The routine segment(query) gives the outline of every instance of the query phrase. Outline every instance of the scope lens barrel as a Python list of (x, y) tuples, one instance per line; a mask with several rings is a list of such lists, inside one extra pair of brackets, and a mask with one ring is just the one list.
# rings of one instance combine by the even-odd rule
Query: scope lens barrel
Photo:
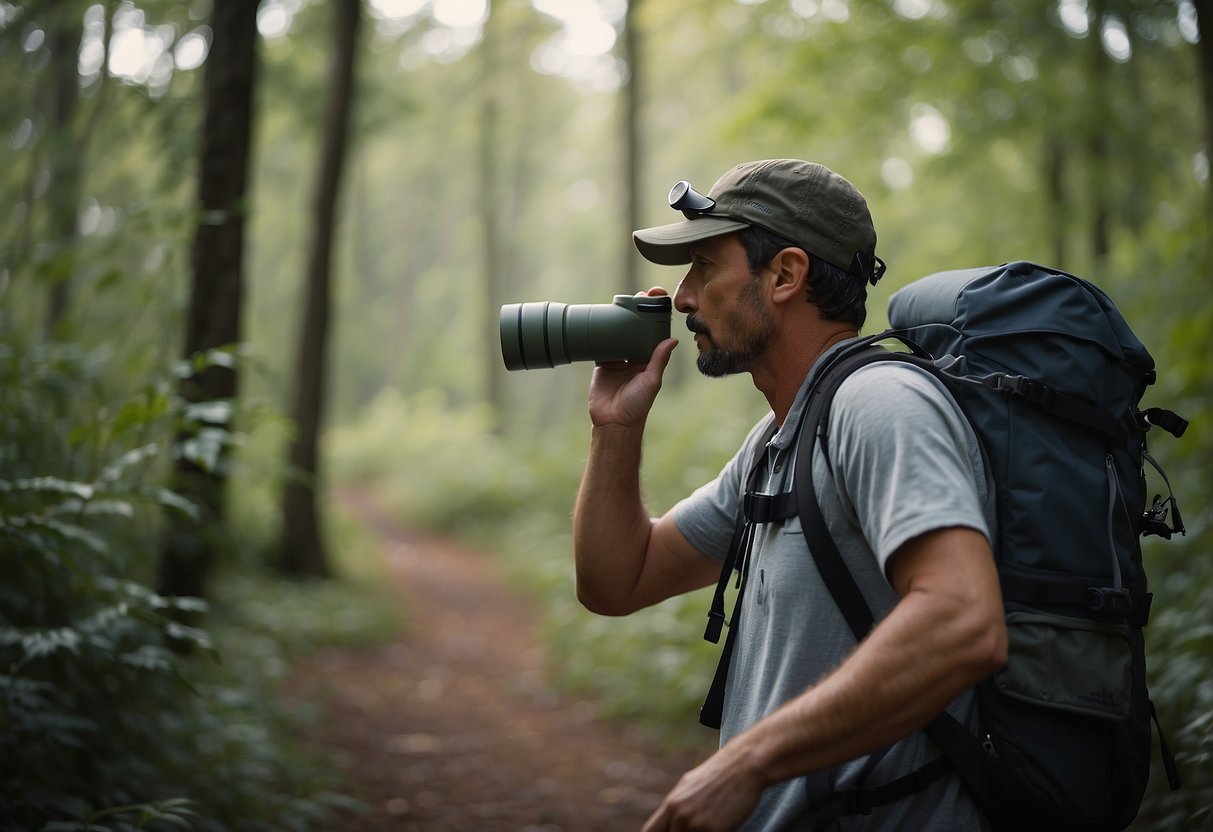
[(614, 304), (568, 304), (553, 302), (514, 303), (502, 306), (500, 316), (500, 339), (505, 366), (511, 370), (548, 368), (577, 361), (606, 361), (647, 359), (657, 344), (668, 337), (672, 303), (669, 297), (639, 298), (617, 295)]
[(566, 304), (553, 302), (510, 303), (501, 308), (500, 321), (500, 335), (503, 358), (508, 370), (547, 368), (571, 362), (564, 347), (565, 340), (563, 332)]

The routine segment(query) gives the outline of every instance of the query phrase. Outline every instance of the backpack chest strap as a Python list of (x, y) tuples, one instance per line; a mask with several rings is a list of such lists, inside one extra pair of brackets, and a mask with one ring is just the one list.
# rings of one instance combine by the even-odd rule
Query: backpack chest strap
[(752, 491), (747, 491), (743, 498), (742, 511), (746, 522), (757, 524), (773, 523), (789, 519), (797, 515), (798, 511), (794, 493), (789, 492), (773, 495), (759, 493)]

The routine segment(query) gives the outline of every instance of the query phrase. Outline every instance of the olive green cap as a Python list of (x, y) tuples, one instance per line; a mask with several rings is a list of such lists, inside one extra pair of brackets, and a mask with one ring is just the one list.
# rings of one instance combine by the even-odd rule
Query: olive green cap
[(635, 231), (632, 239), (644, 258), (661, 265), (689, 264), (692, 243), (757, 225), (804, 248), (810, 255), (820, 257), (846, 272), (859, 273), (874, 283), (876, 233), (865, 198), (849, 181), (822, 165), (799, 160), (780, 159), (749, 162), (735, 166), (718, 180), (707, 194), (716, 204), (680, 222)]

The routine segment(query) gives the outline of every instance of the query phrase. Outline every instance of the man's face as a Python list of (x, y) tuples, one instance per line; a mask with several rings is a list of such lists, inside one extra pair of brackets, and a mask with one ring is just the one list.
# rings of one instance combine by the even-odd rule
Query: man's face
[(687, 326), (695, 335), (695, 341), (699, 350), (698, 367), (705, 375), (717, 377), (749, 371), (756, 359), (766, 352), (774, 333), (774, 324), (763, 298), (761, 276), (754, 276), (749, 267), (745, 250), (734, 233), (700, 242), (692, 250), (692, 261), (688, 272), (675, 293), (674, 302), (677, 309), (687, 314)]

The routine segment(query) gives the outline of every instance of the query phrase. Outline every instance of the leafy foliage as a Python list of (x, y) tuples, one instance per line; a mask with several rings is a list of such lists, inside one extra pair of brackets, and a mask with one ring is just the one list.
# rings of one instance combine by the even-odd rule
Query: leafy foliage
[[(359, 609), (330, 589), (328, 611), (298, 592), (294, 609), (316, 612), (306, 629), (296, 617), (277, 621), (255, 610), (268, 590), (236, 592), (229, 582), (216, 638), (197, 625), (209, 612), (201, 599), (161, 597), (148, 588), (160, 511), (193, 514), (193, 505), (156, 484), (156, 467), (173, 444), (165, 439), (186, 410), (172, 393), (171, 374), (123, 401), (105, 397), (101, 384), (83, 394), (80, 378), (103, 374), (96, 357), (47, 343), (31, 350), (9, 339), (0, 366), (0, 388), (15, 392), (0, 401), (0, 566), (6, 578), (0, 586), (0, 828), (60, 830), (195, 829), (322, 829), (331, 808), (351, 804), (333, 790), (336, 783), (326, 767), (300, 753), (285, 740), (299, 717), (277, 706), (274, 687), (288, 666), (289, 650), (335, 637), (338, 611)], [(391, 626), (360, 591), (358, 601), (364, 611), (344, 623), (345, 640), (364, 639)], [(55, 395), (75, 389), (74, 414), (95, 414), (82, 425), (56, 410)]]

